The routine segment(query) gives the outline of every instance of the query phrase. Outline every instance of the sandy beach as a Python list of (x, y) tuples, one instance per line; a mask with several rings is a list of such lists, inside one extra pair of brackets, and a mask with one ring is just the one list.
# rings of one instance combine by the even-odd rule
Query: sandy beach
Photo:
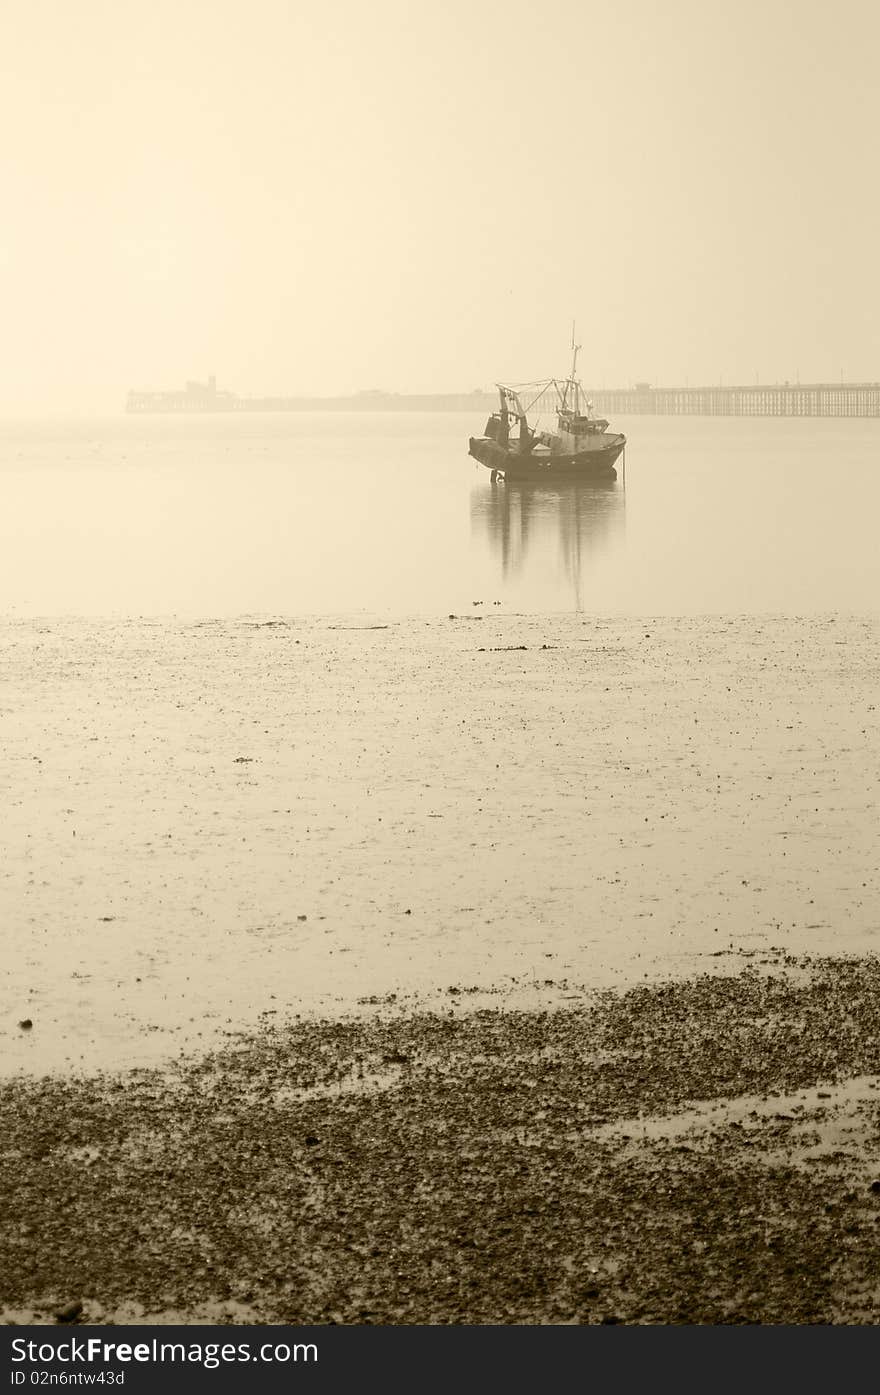
[(8, 940), (0, 1021), (3, 1071), (93, 1071), (158, 1063), (256, 1025), (261, 1013), (369, 1014), (369, 999), (393, 994), (413, 1011), (436, 1008), (450, 984), (481, 990), (476, 1005), (491, 1006), (500, 990), (518, 1007), (563, 1006), (596, 989), (738, 967), (741, 955), (867, 953), (877, 948), (878, 620), (870, 617), (651, 619), (500, 615), (488, 601), (459, 616), (397, 622), (384, 617), (221, 621), (8, 621), (0, 631), (0, 713), (5, 797), (0, 916)]
[(863, 618), (605, 619), (497, 615), (486, 604), (430, 622), (358, 615), (330, 620), (7, 622), (2, 642), (6, 854), (0, 882), (4, 931), (2, 1299), (6, 1321), (136, 1322), (874, 1322), (880, 1182), (876, 806), (877, 620)]

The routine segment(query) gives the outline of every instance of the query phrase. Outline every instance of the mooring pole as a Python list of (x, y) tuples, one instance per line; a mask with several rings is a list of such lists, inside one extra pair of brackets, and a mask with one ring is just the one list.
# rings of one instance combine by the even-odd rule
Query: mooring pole
[(622, 482), (625, 489), (626, 477), (626, 451), (624, 446), (622, 458)]

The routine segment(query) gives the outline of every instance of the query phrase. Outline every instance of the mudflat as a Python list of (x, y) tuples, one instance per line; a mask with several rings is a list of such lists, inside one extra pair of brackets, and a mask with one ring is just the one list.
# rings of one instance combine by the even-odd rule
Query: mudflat
[(880, 1303), (880, 965), (875, 958), (796, 960), (787, 955), (759, 968), (604, 993), (569, 1010), (469, 1009), (465, 990), (450, 986), (445, 1011), (411, 1016), (386, 1002), (374, 1018), (264, 1025), (220, 1050), (167, 1068), (83, 1078), (8, 1081), (0, 1092), (4, 1188), (1, 1262), (6, 1321), (53, 1322), (61, 1311), (83, 1322), (200, 1321), (318, 1323), (873, 1323)]

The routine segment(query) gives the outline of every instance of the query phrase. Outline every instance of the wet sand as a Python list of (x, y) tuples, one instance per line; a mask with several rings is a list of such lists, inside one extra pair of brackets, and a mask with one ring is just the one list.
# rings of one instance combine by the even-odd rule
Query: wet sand
[(506, 615), (486, 597), (465, 615), (405, 621), (362, 615), (309, 620), (267, 617), (195, 624), (171, 620), (7, 620), (0, 628), (0, 713), (4, 791), (4, 857), (0, 873), (0, 920), (7, 938), (0, 1018), (0, 1071), (33, 1073), (144, 1065), (215, 1046), (268, 1009), (337, 1017), (393, 992), (414, 1012), (438, 1008), (450, 983), (482, 990), (481, 1005), (570, 1006), (572, 993), (737, 967), (743, 954), (869, 952), (880, 945), (877, 903), (878, 619), (869, 617), (649, 619)]
[(63, 1307), (84, 1322), (199, 1321), (321, 1323), (874, 1323), (880, 1306), (880, 966), (876, 960), (787, 960), (759, 969), (605, 992), (586, 1005), (558, 1011), (468, 1010), (466, 992), (450, 988), (445, 1011), (411, 1016), (386, 1003), (374, 1019), (271, 1024), (215, 1053), (167, 1068), (91, 1079), (13, 1080), (0, 1089), (4, 1214), (0, 1258), (6, 1321), (52, 1322)]

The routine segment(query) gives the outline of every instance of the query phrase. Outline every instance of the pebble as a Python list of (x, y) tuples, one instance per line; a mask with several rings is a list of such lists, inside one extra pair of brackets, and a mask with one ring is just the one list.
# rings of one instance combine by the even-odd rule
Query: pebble
[(81, 1301), (73, 1301), (56, 1311), (55, 1315), (56, 1319), (59, 1323), (66, 1323), (73, 1322), (83, 1311), (83, 1305)]

